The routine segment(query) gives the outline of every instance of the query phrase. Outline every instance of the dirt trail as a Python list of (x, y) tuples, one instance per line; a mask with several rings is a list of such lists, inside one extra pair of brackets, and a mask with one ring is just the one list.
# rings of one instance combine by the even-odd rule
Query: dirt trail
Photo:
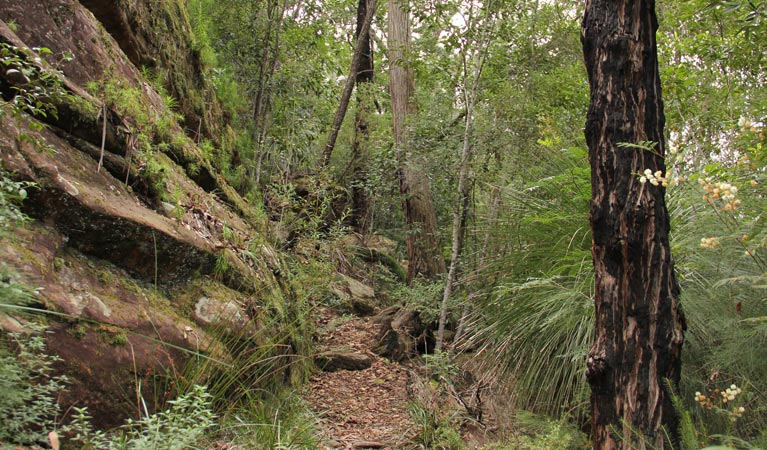
[(340, 317), (328, 311), (323, 311), (318, 325), (326, 331), (320, 337), (320, 351), (337, 350), (366, 354), (374, 360), (370, 368), (358, 371), (319, 372), (311, 378), (309, 400), (314, 411), (320, 416), (325, 448), (355, 449), (372, 448), (385, 448), (394, 449), (406, 447), (414, 430), (414, 426), (406, 410), (408, 400), (406, 390), (406, 369), (397, 363), (392, 363), (372, 352), (370, 348), (374, 341), (378, 326), (366, 318), (344, 316)]

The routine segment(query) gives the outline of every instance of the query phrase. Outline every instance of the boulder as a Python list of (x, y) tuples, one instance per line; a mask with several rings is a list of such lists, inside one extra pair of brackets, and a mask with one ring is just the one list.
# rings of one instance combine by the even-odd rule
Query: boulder
[(359, 353), (330, 351), (315, 356), (314, 361), (317, 367), (326, 372), (333, 372), (341, 370), (364, 370), (372, 366), (372, 358), (368, 355)]
[(394, 361), (401, 361), (421, 353), (430, 352), (434, 345), (435, 340), (431, 329), (421, 321), (419, 312), (409, 309), (392, 307), (384, 310), (372, 320), (381, 325), (376, 340), (374, 351), (378, 354)]
[(341, 280), (331, 288), (333, 293), (342, 300), (346, 300), (354, 313), (360, 316), (365, 316), (372, 315), (375, 311), (376, 306), (375, 303), (376, 295), (373, 288), (355, 279), (343, 274), (339, 274)]
[(362, 283), (348, 276), (341, 274), (342, 279), (346, 283), (347, 289), (349, 293), (353, 298), (368, 299), (375, 299), (375, 292), (373, 288)]

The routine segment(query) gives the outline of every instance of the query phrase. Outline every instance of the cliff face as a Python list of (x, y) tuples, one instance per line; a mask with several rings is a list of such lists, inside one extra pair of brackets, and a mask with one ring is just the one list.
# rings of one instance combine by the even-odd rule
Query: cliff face
[[(175, 0), (0, 0), (0, 42), (5, 53), (0, 68), (0, 88), (4, 100), (0, 123), (0, 160), (4, 170), (16, 179), (37, 183), (22, 207), (35, 221), (3, 237), (0, 265), (10, 267), (24, 285), (41, 288), (38, 307), (49, 310), (49, 349), (65, 358), (62, 368), (74, 381), (64, 402), (87, 406), (103, 427), (118, 424), (136, 408), (131, 391), (138, 385), (151, 390), (159, 375), (182, 370), (191, 352), (217, 352), (218, 358), (229, 358), (211, 328), (219, 325), (254, 345), (280, 331), (263, 327), (288, 299), (278, 277), (282, 263), (276, 251), (265, 243), (258, 214), (218, 175), (210, 154), (197, 145), (205, 138), (218, 145), (231, 133), (200, 60), (182, 4)], [(26, 318), (0, 311), (0, 326), (6, 331), (24, 331)], [(42, 112), (11, 106), (41, 90), (47, 93), (37, 98), (47, 105)], [(162, 399), (162, 395), (145, 393), (145, 400)], [(150, 72), (157, 86), (145, 77)]]

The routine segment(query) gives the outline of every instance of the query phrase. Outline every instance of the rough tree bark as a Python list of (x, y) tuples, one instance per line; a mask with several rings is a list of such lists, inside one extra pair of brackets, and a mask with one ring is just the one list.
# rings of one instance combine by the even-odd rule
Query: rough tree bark
[(349, 76), (346, 81), (344, 90), (331, 127), (326, 145), (323, 152), (320, 164), (322, 168), (326, 167), (329, 163), (332, 155), (340, 128), (343, 122), (357, 77), (364, 52), (367, 48), (369, 56), (370, 42), (369, 32), (375, 10), (376, 0), (371, 0), (369, 7), (365, 4), (364, 8), (367, 13), (361, 17), (362, 22), (360, 28), (360, 18), (358, 10), (358, 22), (356, 32), (356, 42), (350, 69)]
[[(646, 169), (665, 172), (664, 117), (657, 58), (656, 31), (658, 26), (654, 0), (587, 0), (582, 27), (582, 43), (591, 91), (591, 101), (585, 129), (591, 166), (592, 194), (590, 219), (593, 236), (592, 252), (595, 269), (595, 296), (596, 320), (595, 341), (588, 357), (586, 374), (591, 388), (591, 417), (594, 449), (668, 449), (663, 434), (668, 433), (673, 444), (678, 442), (678, 422), (665, 381), (677, 385), (680, 375), (684, 320), (678, 301), (679, 291), (669, 246), (669, 217), (664, 198), (666, 189), (661, 185), (641, 184), (638, 175)], [(654, 142), (654, 149), (619, 147), (620, 143), (637, 143)]]
[[(356, 76), (358, 105), (355, 117), (355, 135), (352, 148), (351, 217), (351, 224), (356, 231), (364, 236), (369, 233), (371, 224), (371, 202), (365, 185), (368, 171), (368, 142), (370, 133), (368, 119), (373, 107), (371, 98), (365, 87), (374, 81), (374, 64), (372, 44), (369, 31), (363, 37), (360, 60), (358, 66)], [(359, 0), (357, 11), (357, 26), (355, 32), (355, 38), (360, 39), (364, 19), (368, 13), (372, 0)]]
[(429, 180), (427, 176), (419, 171), (416, 163), (410, 155), (410, 141), (406, 126), (407, 117), (415, 108), (412, 99), (414, 88), (414, 75), (406, 60), (410, 57), (410, 30), (406, 0), (388, 0), (389, 11), (388, 34), (390, 69), (390, 93), (392, 105), (392, 121), (395, 149), (398, 162), (398, 177), (406, 224), (408, 263), (407, 283), (410, 284), (415, 277), (420, 275), (429, 278), (445, 272), (446, 268), (440, 245)]

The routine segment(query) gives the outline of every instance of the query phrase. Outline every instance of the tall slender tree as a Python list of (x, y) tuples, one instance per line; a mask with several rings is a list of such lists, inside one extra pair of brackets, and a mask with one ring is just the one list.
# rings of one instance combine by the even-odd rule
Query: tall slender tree
[[(678, 441), (678, 423), (667, 381), (673, 386), (679, 382), (684, 328), (684, 319), (678, 302), (679, 292), (669, 245), (669, 217), (665, 202), (665, 164), (664, 116), (657, 57), (656, 34), (658, 25), (654, 0), (587, 0), (582, 25), (582, 42), (591, 95), (585, 131), (591, 167), (592, 194), (590, 220), (593, 236), (592, 252), (595, 269), (595, 304), (596, 310), (595, 341), (588, 356), (587, 376), (591, 389), (593, 449), (668, 449), (663, 434), (668, 433), (673, 443)], [(648, 168), (652, 176), (641, 176)]]
[(368, 145), (370, 132), (369, 125), (369, 115), (372, 110), (372, 100), (369, 95), (368, 88), (374, 80), (374, 62), (372, 42), (370, 38), (370, 30), (362, 34), (364, 18), (368, 15), (373, 0), (359, 0), (357, 11), (357, 25), (354, 36), (359, 40), (362, 36), (361, 55), (356, 74), (357, 92), (357, 109), (355, 117), (355, 134), (352, 149), (352, 181), (351, 192), (352, 210), (351, 215), (352, 225), (356, 231), (364, 235), (370, 230), (371, 220), (371, 202), (365, 185), (368, 168)]
[(279, 58), (280, 39), (282, 26), (286, 8), (284, 3), (280, 4), (278, 0), (267, 1), (266, 13), (267, 27), (260, 60), (258, 64), (258, 77), (256, 85), (256, 90), (253, 108), (253, 137), (257, 147), (256, 165), (254, 177), (254, 185), (258, 186), (261, 182), (263, 160), (266, 154), (266, 138), (268, 131), (268, 118), (271, 113), (271, 98), (270, 81), (274, 75)]
[(406, 223), (408, 263), (407, 283), (411, 283), (416, 276), (433, 277), (446, 271), (446, 266), (441, 250), (429, 178), (418, 169), (417, 161), (412, 157), (411, 144), (407, 128), (407, 118), (416, 110), (412, 98), (415, 87), (413, 68), (407, 63), (410, 56), (410, 37), (411, 33), (406, 0), (388, 0), (388, 37), (390, 72), (390, 92), (392, 107), (392, 121), (395, 150), (397, 157), (399, 183)]
[(461, 99), (465, 108), (464, 131), (461, 153), (457, 193), (453, 212), (451, 254), (441, 306), (435, 347), (435, 351), (440, 351), (443, 346), (448, 313), (449, 300), (458, 277), (459, 265), (463, 250), (463, 244), (469, 212), (469, 200), (471, 188), (470, 165), (473, 154), (473, 133), (475, 109), (480, 89), (480, 81), (488, 47), (492, 38), (492, 31), (494, 27), (493, 2), (489, 0), (480, 8), (475, 8), (474, 4), (469, 4), (467, 13), (465, 14), (466, 26), (465, 35), (475, 35), (474, 40), (466, 37), (459, 51), (462, 65), (461, 87), (462, 94)]
[[(364, 57), (370, 57), (370, 39), (369, 32), (373, 17), (375, 12), (376, 0), (371, 0), (370, 5), (366, 2), (361, 0), (358, 6), (358, 20), (355, 35), (355, 46), (349, 76), (346, 81), (344, 90), (333, 120), (326, 145), (323, 151), (320, 163), (322, 167), (326, 167), (329, 163), (334, 149), (336, 140), (347, 111), (352, 92), (358, 77), (359, 69)], [(364, 14), (360, 17), (360, 6)]]

